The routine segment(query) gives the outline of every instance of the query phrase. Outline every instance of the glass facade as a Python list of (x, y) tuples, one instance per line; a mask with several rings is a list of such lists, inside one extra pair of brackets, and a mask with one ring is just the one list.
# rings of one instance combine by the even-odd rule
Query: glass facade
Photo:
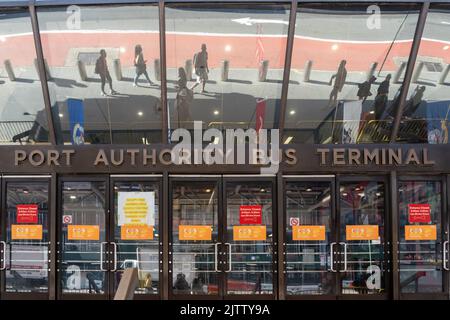
[[(156, 3), (51, 6), (37, 4), (36, 12), (27, 8), (1, 7), (0, 57), (3, 67), (0, 74), (0, 143), (49, 143), (54, 130), (57, 144), (145, 144), (166, 142), (172, 130), (179, 128), (193, 129), (193, 121), (201, 121), (203, 129), (213, 128), (221, 130), (229, 128), (254, 129), (282, 128), (282, 143), (342, 144), (398, 142), (415, 143), (448, 143), (448, 123), (449, 41), (446, 23), (450, 10), (448, 4), (430, 5), (422, 37), (415, 39), (421, 4), (369, 3), (333, 3), (299, 4), (293, 18), (290, 3), (221, 4), (215, 3), (169, 3), (162, 9)], [(39, 81), (38, 70), (45, 70), (47, 86)], [(420, 42), (418, 57), (411, 56), (413, 44)], [(413, 70), (407, 66), (412, 57), (417, 60)], [(406, 84), (409, 89), (403, 102), (401, 93)], [(34, 37), (33, 29), (39, 31), (38, 37)], [(397, 128), (397, 113), (401, 120)]]

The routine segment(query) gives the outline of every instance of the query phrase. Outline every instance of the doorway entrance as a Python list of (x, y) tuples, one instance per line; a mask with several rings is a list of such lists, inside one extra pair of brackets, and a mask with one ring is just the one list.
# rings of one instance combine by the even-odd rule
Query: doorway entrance
[(112, 299), (116, 291), (125, 268), (138, 268), (139, 285), (135, 292), (135, 299), (159, 299), (160, 295), (161, 262), (160, 255), (161, 247), (159, 227), (161, 219), (160, 214), (161, 182), (158, 176), (119, 176), (105, 177), (62, 177), (59, 182), (59, 230), (58, 263), (59, 299)]
[(170, 260), (169, 281), (171, 298), (180, 299), (257, 298), (274, 299), (277, 291), (276, 267), (277, 261), (275, 217), (274, 194), (274, 179), (260, 176), (250, 177), (214, 176), (172, 176), (170, 180), (170, 235), (169, 254)]
[(284, 179), (285, 195), (285, 218), (286, 242), (284, 246), (286, 294), (287, 299), (352, 299), (356, 298), (387, 299), (390, 291), (389, 268), (390, 255), (389, 226), (387, 211), (386, 182), (384, 177), (373, 177), (295, 176), (289, 176)]

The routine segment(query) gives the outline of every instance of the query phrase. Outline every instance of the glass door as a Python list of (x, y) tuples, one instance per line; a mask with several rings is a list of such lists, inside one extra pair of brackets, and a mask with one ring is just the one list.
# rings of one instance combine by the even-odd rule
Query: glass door
[(3, 181), (2, 227), (0, 234), (1, 238), (0, 244), (1, 258), (0, 266), (1, 292), (2, 299), (48, 299), (49, 291), (49, 249), (50, 245), (49, 228), (49, 177), (5, 177)]
[(389, 233), (388, 228), (386, 192), (386, 183), (383, 178), (357, 177), (343, 177), (338, 180), (338, 191), (337, 195), (339, 200), (338, 213), (338, 240), (339, 261), (338, 274), (338, 290), (340, 297), (354, 299), (356, 295), (360, 298), (366, 297), (373, 299), (389, 297), (389, 266), (388, 262), (390, 253), (389, 248), (390, 244), (387, 239)]
[(336, 271), (337, 266), (333, 251), (337, 249), (334, 211), (334, 177), (323, 177), (317, 176), (309, 178), (292, 177), (286, 179), (284, 185), (285, 193), (285, 243), (284, 248), (286, 295), (287, 299), (336, 299)]
[(222, 295), (222, 286), (220, 265), (222, 261), (219, 257), (219, 252), (221, 248), (219, 222), (219, 198), (221, 188), (218, 180), (213, 178), (178, 178), (172, 179), (170, 183), (171, 221), (171, 236), (169, 252), (170, 262), (169, 279), (171, 298), (209, 299), (216, 299)]
[(418, 299), (448, 299), (448, 272), (449, 268), (448, 253), (448, 247), (449, 239), (446, 212), (445, 196), (446, 192), (445, 181), (438, 177), (403, 177), (398, 183), (399, 236), (398, 255), (399, 263), (398, 272), (401, 299), (411, 298)]
[(119, 285), (123, 273), (126, 268), (137, 268), (138, 272), (139, 284), (134, 293), (134, 299), (159, 299), (160, 291), (160, 275), (162, 262), (160, 256), (161, 237), (160, 232), (160, 217), (161, 181), (155, 178), (118, 177), (111, 180), (112, 191), (111, 202), (114, 221), (111, 236), (112, 242), (110, 243), (113, 249), (112, 264), (110, 269), (111, 297), (113, 297)]
[(85, 178), (63, 178), (60, 182), (60, 208), (58, 218), (60, 226), (58, 263), (59, 293), (61, 299), (81, 299), (85, 298), (94, 299), (108, 299), (109, 285), (107, 272), (111, 269), (111, 254), (114, 249), (108, 242), (108, 213), (107, 209), (108, 199), (108, 180), (101, 178)]
[(225, 178), (224, 183), (224, 243), (225, 252), (221, 253), (226, 257), (223, 266), (225, 280), (224, 293), (229, 298), (249, 297), (253, 298), (257, 296), (268, 298), (274, 298), (277, 288), (277, 280), (275, 274), (277, 259), (277, 252), (275, 244), (277, 238), (274, 220), (275, 215), (273, 181), (254, 177), (238, 179), (234, 178)]

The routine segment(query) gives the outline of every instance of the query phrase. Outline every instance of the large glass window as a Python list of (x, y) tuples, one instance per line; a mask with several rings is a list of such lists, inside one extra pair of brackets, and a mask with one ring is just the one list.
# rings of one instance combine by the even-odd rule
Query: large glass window
[(448, 128), (450, 123), (450, 51), (450, 6), (432, 6), (428, 15), (412, 79), (402, 117), (397, 138), (398, 142), (440, 144), (449, 142)]
[(33, 38), (31, 22), (28, 10), (24, 9), (0, 9), (0, 129), (0, 144), (18, 143), (22, 144), (37, 143), (48, 143), (48, 123), (43, 100), (42, 89), (36, 67), (36, 52)]
[(48, 81), (51, 99), (56, 117), (56, 128), (59, 141), (70, 144), (97, 143), (110, 143), (147, 144), (161, 141), (161, 129), (159, 37), (158, 7), (154, 5), (144, 5), (122, 6), (80, 6), (40, 8), (38, 14), (42, 43), (48, 71)]
[(417, 7), (412, 5), (378, 5), (373, 4), (313, 4), (301, 5), (297, 12), (293, 53), (286, 113), (284, 143), (365, 143), (389, 141), (400, 89), (403, 80), (418, 17)]
[(281, 5), (239, 5), (178, 4), (167, 6), (166, 11), (167, 73), (168, 81), (168, 108), (170, 129), (183, 128), (191, 129), (194, 121), (203, 121), (203, 129), (214, 128), (221, 129), (232, 128), (273, 128), (278, 121), (278, 114), (281, 91), (289, 15), (289, 7)]

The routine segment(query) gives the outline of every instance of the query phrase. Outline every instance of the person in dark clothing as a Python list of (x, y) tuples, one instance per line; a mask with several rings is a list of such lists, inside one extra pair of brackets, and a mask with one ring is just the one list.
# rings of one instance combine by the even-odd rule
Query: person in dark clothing
[(417, 86), (411, 98), (408, 102), (403, 113), (404, 118), (405, 117), (410, 117), (413, 115), (420, 105), (422, 101), (423, 95), (426, 88), (425, 86)]
[(135, 69), (136, 74), (134, 78), (134, 86), (138, 86), (138, 80), (141, 75), (144, 75), (148, 82), (149, 82), (150, 86), (154, 85), (154, 84), (150, 79), (147, 71), (146, 62), (148, 61), (144, 60), (144, 59), (142, 46), (138, 44), (138, 45), (135, 46), (135, 54), (134, 63), (136, 70)]
[(201, 279), (199, 278), (195, 278), (193, 281), (192, 285), (192, 289), (195, 294), (203, 294), (203, 283)]
[(185, 277), (185, 274), (181, 273), (180, 272), (177, 276), (174, 286), (174, 289), (182, 291), (185, 291), (190, 289), (190, 287)]
[(183, 127), (184, 129), (192, 120), (190, 111), (190, 107), (194, 98), (193, 91), (187, 87), (187, 79), (185, 69), (181, 67), (178, 70), (178, 89), (175, 101), (176, 119), (179, 128)]
[(371, 91), (370, 93), (371, 85), (375, 82), (376, 78), (377, 77), (372, 76), (369, 80), (362, 83), (358, 85), (359, 89), (357, 93), (358, 98), (364, 103), (368, 97), (372, 95)]
[(338, 97), (338, 93), (341, 92), (344, 86), (346, 79), (347, 75), (347, 71), (345, 67), (346, 63), (346, 60), (342, 60), (339, 65), (337, 73), (332, 76), (330, 80), (330, 86), (332, 83), (333, 79), (335, 79), (334, 83), (333, 88), (330, 94), (328, 106), (333, 105), (333, 107), (336, 103)]
[(178, 90), (181, 90), (187, 87), (187, 77), (186, 72), (184, 68), (180, 67), (179, 69), (178, 67), (178, 81), (177, 79)]
[(375, 119), (380, 121), (382, 117), (387, 105), (390, 84), (391, 74), (388, 74), (385, 79), (380, 85), (377, 90), (377, 95), (375, 99), (374, 105)]
[(106, 58), (107, 56), (105, 49), (101, 49), (100, 52), (100, 57), (97, 59), (95, 69), (95, 73), (99, 75), (101, 79), (101, 94), (104, 96), (108, 95), (105, 92), (105, 86), (107, 80), (110, 88), (110, 90), (112, 95), (118, 93), (113, 89), (112, 84), (112, 79), (108, 69)]

